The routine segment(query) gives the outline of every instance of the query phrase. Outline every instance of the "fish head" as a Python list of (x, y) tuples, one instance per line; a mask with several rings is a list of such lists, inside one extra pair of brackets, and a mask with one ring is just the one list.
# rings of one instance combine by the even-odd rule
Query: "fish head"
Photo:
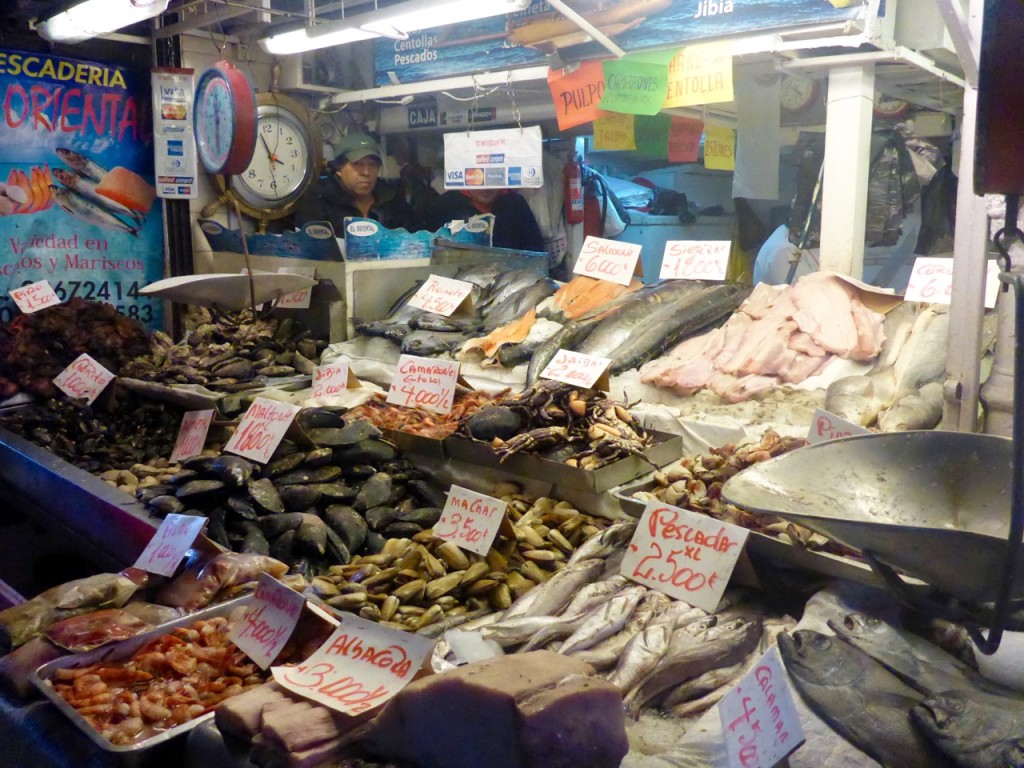
[(985, 754), (983, 765), (1004, 766), (1021, 765), (1024, 752), (1024, 730), (1021, 726), (1019, 711), (1015, 717), (1011, 707), (1003, 707), (979, 701), (975, 692), (961, 691), (947, 691), (922, 701), (911, 709), (911, 720), (927, 733), (930, 739), (948, 753), (968, 755)]
[(80, 178), (78, 175), (66, 169), (60, 168), (52, 168), (51, 173), (56, 180), (61, 184), (67, 187), (72, 187), (77, 184)]
[(781, 633), (777, 639), (780, 653), (790, 674), (799, 679), (812, 684), (833, 687), (853, 682), (863, 675), (865, 655), (834, 637), (811, 630), (797, 630), (792, 633)]

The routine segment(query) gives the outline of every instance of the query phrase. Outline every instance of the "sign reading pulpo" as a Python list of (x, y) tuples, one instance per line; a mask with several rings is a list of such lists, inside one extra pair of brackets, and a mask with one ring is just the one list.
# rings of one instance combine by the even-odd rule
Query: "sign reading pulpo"
[(642, 249), (641, 245), (604, 239), (587, 235), (573, 270), (574, 274), (584, 275), (597, 279), (605, 280), (623, 285), (629, 285), (635, 272)]
[(257, 397), (243, 416), (236, 430), (224, 447), (225, 452), (234, 453), (261, 463), (268, 462), (300, 408), (300, 406)]
[(648, 502), (624, 557), (620, 571), (622, 575), (708, 612), (716, 610), (748, 535), (747, 529), (659, 502)]
[(456, 384), (459, 373), (459, 366), (457, 362), (432, 359), (402, 354), (399, 359), (396, 374), (392, 381), (387, 397), (388, 403), (409, 407), (420, 407), (433, 412), (445, 414), (450, 413), (452, 409)]
[(83, 353), (65, 369), (53, 379), (54, 385), (71, 398), (82, 398), (90, 405), (116, 376), (106, 369), (87, 354)]

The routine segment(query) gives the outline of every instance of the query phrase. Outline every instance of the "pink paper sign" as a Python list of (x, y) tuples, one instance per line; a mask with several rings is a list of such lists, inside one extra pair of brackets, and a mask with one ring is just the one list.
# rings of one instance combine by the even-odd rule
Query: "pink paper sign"
[(268, 668), (279, 653), (294, 631), (306, 600), (302, 594), (291, 589), (264, 572), (260, 576), (256, 591), (251, 596), (241, 620), (231, 626), (228, 637), (263, 669)]
[(481, 555), (486, 556), (495, 538), (506, 511), (507, 503), (498, 499), (478, 493), (452, 484), (440, 518), (433, 528), (433, 535), (438, 538), (453, 542), (463, 548)]
[(199, 455), (203, 450), (208, 432), (214, 413), (213, 409), (186, 412), (183, 416), (174, 448), (170, 458), (170, 462), (178, 462)]
[(748, 530), (711, 517), (657, 502), (648, 502), (622, 562), (620, 571), (624, 576), (709, 612), (717, 608), (748, 535)]
[(728, 269), (731, 241), (666, 241), (659, 278), (664, 279), (725, 280)]
[(724, 695), (719, 704), (719, 713), (729, 764), (733, 768), (772, 768), (805, 742), (805, 738), (777, 646), (773, 645), (735, 687)]
[(357, 715), (383, 704), (411, 681), (433, 648), (433, 640), (410, 633), (390, 629), (352, 614), (338, 614), (340, 624), (330, 638), (302, 664), (295, 666), (276, 666), (271, 668), (272, 675), (279, 684), (300, 695), (350, 715)]
[(171, 513), (166, 516), (152, 538), (135, 563), (135, 567), (157, 575), (172, 576), (179, 564), (193, 544), (206, 522), (206, 518), (201, 516), (181, 515)]
[(85, 399), (90, 405), (116, 376), (106, 369), (88, 355), (83, 353), (52, 380), (55, 386), (70, 397)]
[(341, 394), (348, 388), (349, 376), (349, 365), (347, 360), (339, 360), (332, 363), (318, 366), (314, 372), (312, 383), (312, 395), (313, 399), (330, 397)]
[(243, 416), (238, 426), (224, 448), (226, 452), (234, 453), (261, 463), (266, 463), (271, 457), (298, 411), (300, 406), (257, 397)]
[(605, 372), (612, 361), (608, 359), (562, 349), (558, 351), (545, 368), (540, 374), (540, 378), (557, 380), (568, 384), (585, 388), (593, 387)]
[(813, 444), (844, 437), (861, 434), (869, 434), (870, 430), (843, 419), (818, 407), (813, 414), (812, 423), (808, 435), (808, 441)]
[(472, 293), (473, 283), (435, 275), (430, 275), (426, 281), (408, 302), (409, 305), (430, 312), (446, 316), (452, 315), (455, 311), (467, 298)]
[(459, 363), (402, 354), (399, 359), (397, 374), (393, 379), (387, 397), (388, 403), (409, 407), (421, 407), (436, 413), (446, 414), (451, 412), (459, 369)]
[(590, 235), (586, 237), (573, 271), (574, 273), (608, 281), (623, 285), (629, 285), (635, 272), (642, 249), (641, 245), (604, 239)]
[(23, 313), (30, 314), (47, 307), (57, 305), (61, 303), (60, 299), (54, 291), (47, 280), (43, 280), (10, 290), (9, 292), (16, 304)]

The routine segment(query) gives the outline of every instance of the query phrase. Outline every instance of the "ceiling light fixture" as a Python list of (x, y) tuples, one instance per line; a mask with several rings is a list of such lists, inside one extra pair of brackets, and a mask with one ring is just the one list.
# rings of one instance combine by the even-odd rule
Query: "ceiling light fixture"
[(408, 38), (410, 31), (461, 23), (478, 19), (521, 11), (529, 6), (531, 0), (411, 0), (314, 26), (305, 26), (282, 31), (259, 40), (260, 46), (269, 53), (277, 55), (291, 54), (381, 37), (403, 40)]
[(120, 29), (129, 25), (156, 17), (166, 10), (169, 0), (84, 0), (61, 12), (57, 13), (37, 24), (35, 28), (41, 37), (50, 42), (76, 43)]

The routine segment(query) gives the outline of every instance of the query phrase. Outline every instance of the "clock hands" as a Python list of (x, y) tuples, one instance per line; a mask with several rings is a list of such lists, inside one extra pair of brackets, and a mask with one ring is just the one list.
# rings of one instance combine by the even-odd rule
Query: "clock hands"
[(276, 163), (283, 165), (283, 161), (280, 160), (274, 152), (272, 152), (267, 143), (265, 137), (260, 133), (260, 139), (267, 151), (268, 157), (271, 163), (271, 164)]

